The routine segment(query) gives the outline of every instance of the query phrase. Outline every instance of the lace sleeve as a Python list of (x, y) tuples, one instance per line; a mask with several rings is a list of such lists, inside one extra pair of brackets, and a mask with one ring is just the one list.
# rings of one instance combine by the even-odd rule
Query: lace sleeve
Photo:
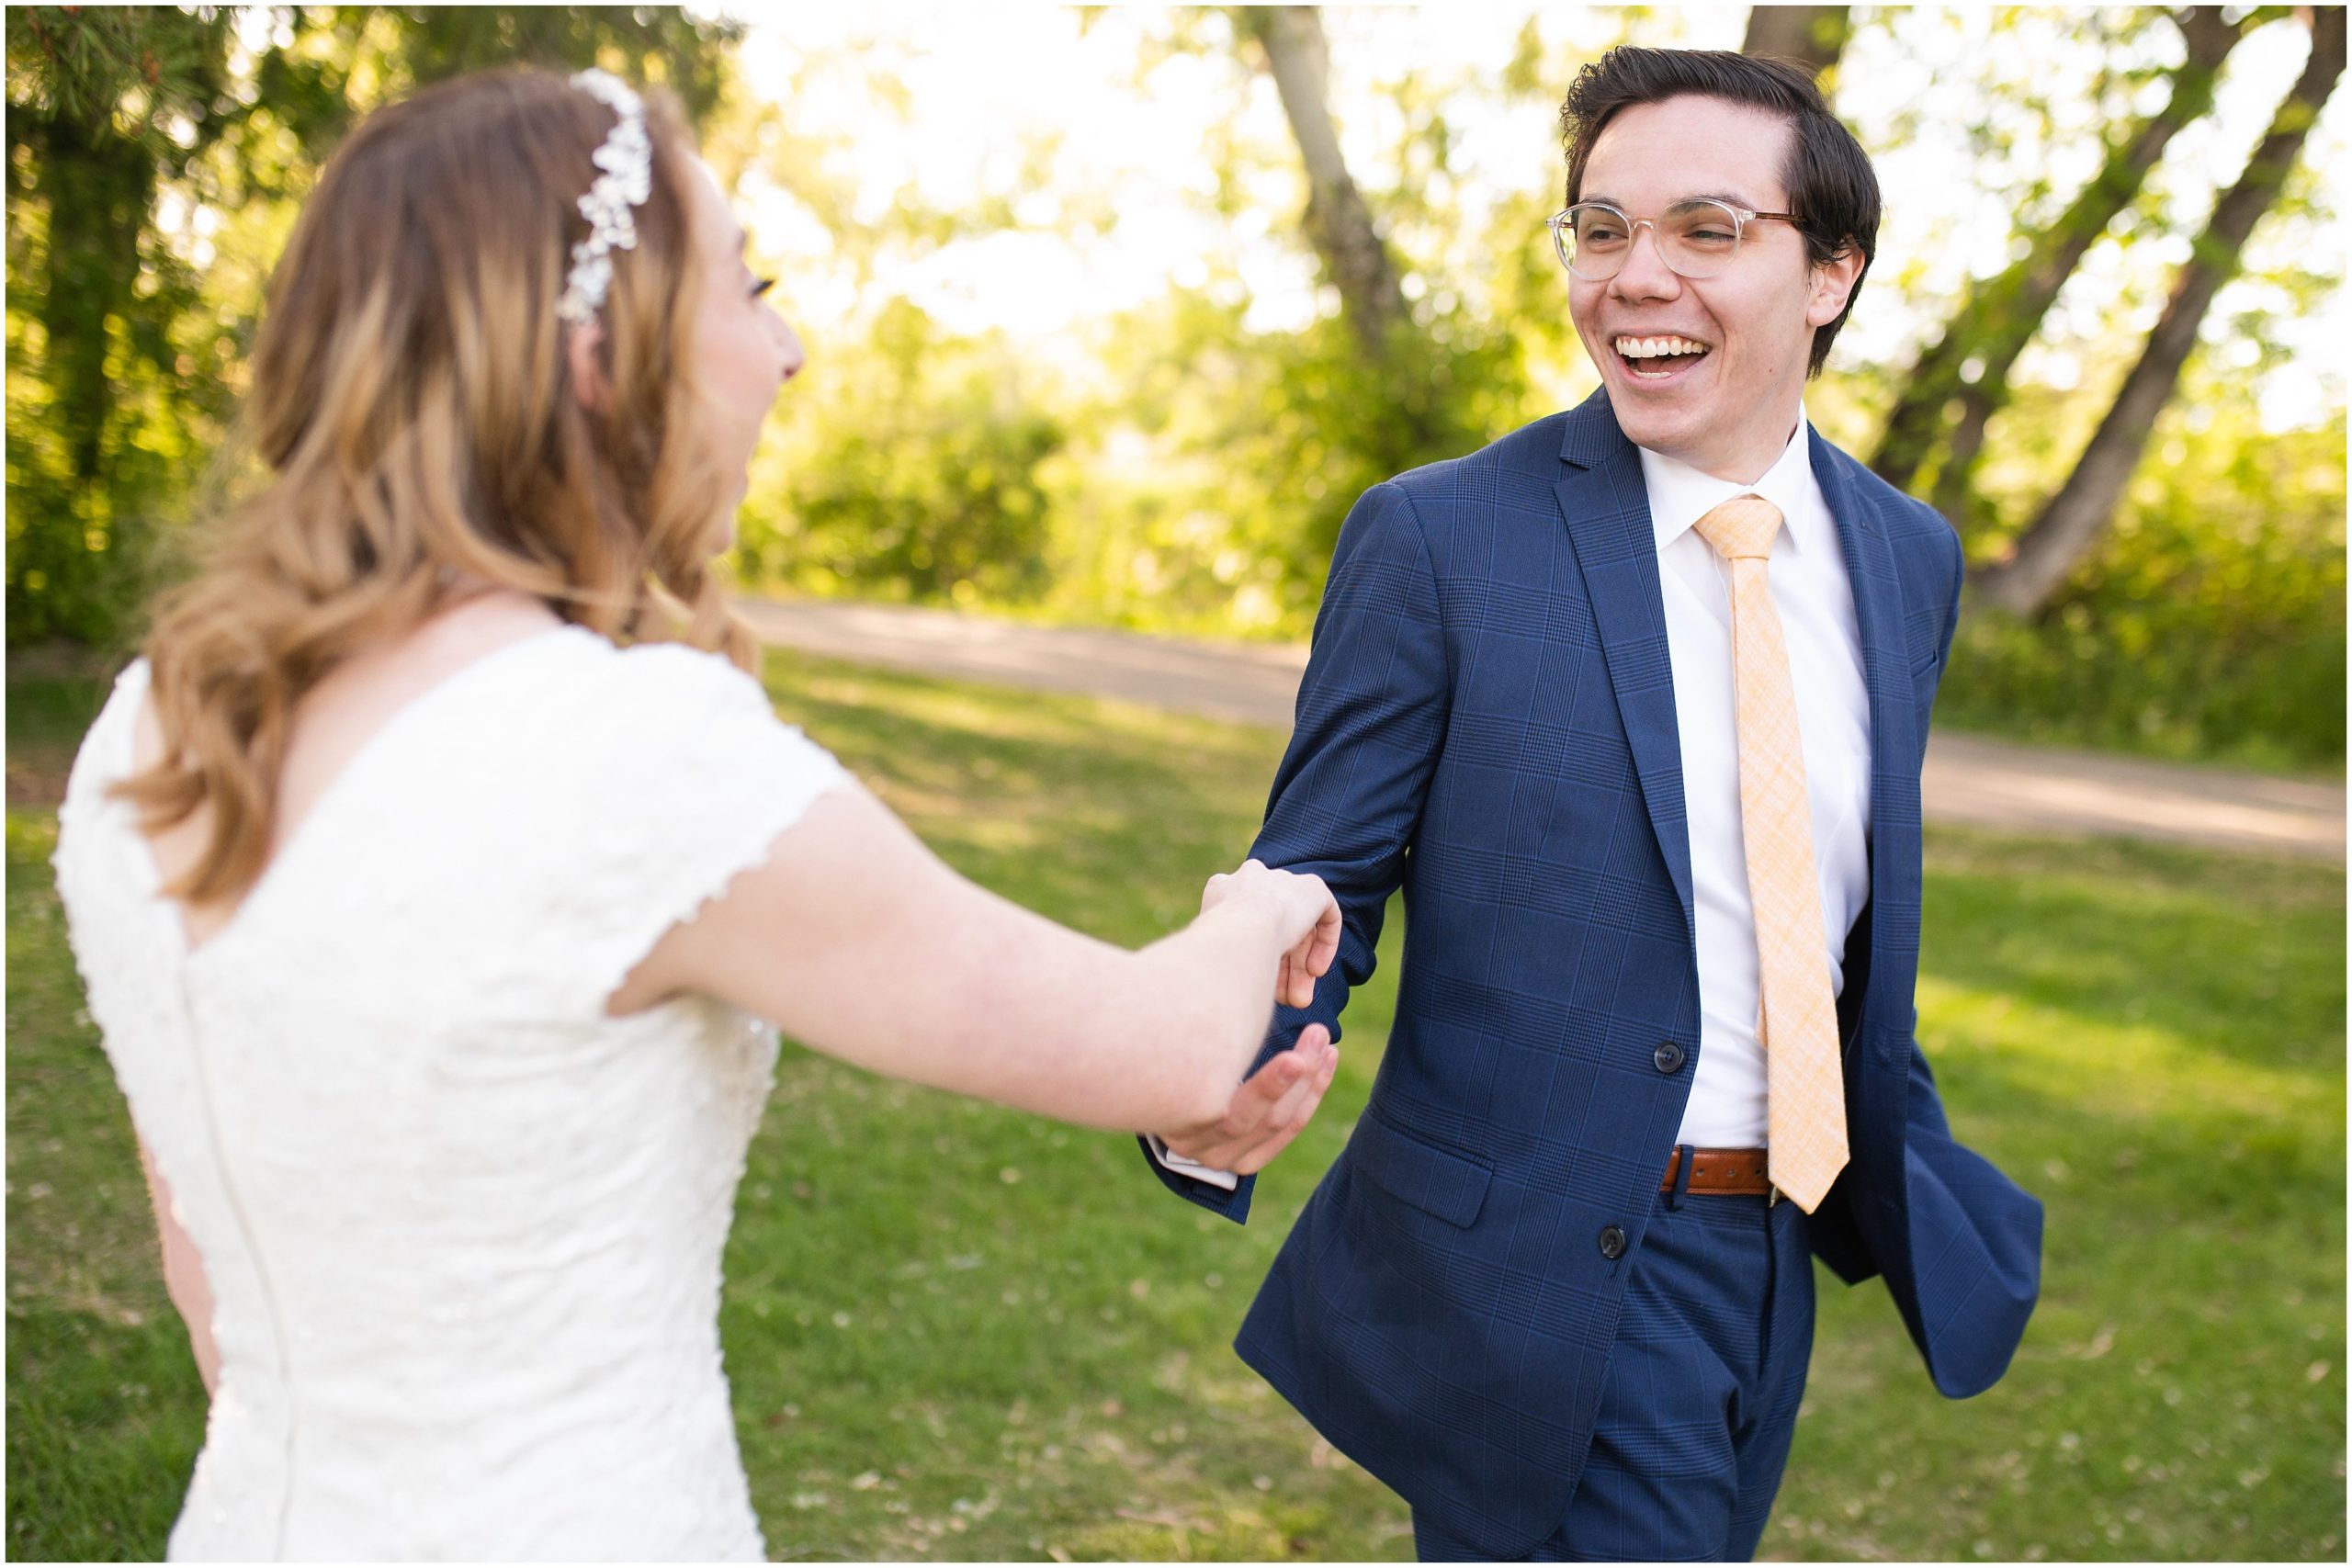
[(574, 806), (560, 816), (570, 869), (557, 883), (549, 924), (568, 948), (562, 963), (566, 1004), (599, 1011), (629, 972), (673, 926), (690, 919), (739, 874), (764, 863), (774, 843), (825, 793), (853, 779), (830, 753), (777, 716), (760, 685), (718, 656), (658, 644), (616, 652), (580, 727), (586, 744), (574, 777), (558, 794)]

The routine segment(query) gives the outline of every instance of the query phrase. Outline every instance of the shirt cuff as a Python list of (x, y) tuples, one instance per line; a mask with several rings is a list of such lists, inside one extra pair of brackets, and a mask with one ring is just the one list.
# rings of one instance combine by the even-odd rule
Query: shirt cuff
[(1148, 1152), (1163, 1168), (1179, 1175), (1229, 1191), (1238, 1190), (1238, 1177), (1233, 1172), (1216, 1168), (1182, 1156), (1171, 1149), (1158, 1135), (1145, 1134)]

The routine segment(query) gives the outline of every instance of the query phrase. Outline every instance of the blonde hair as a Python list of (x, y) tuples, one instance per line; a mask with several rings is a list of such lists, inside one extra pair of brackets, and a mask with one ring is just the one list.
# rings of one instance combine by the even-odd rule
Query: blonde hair
[(203, 569), (164, 603), (144, 649), (166, 747), (157, 764), (117, 786), (157, 832), (209, 807), (209, 843), (169, 893), (198, 904), (242, 896), (260, 874), (273, 840), (277, 784), (295, 705), (329, 672), (361, 650), (397, 638), (453, 601), (460, 582), (518, 590), (616, 641), (681, 639), (752, 667), (752, 639), (726, 610), (708, 564), (740, 478), (721, 472), (698, 440), (690, 350), (700, 286), (684, 191), (692, 141), (673, 99), (645, 94), (654, 159), (650, 197), (636, 210), (637, 246), (616, 254), (598, 352), (603, 394), (582, 405), (556, 310), (573, 243), (587, 232), (576, 204), (597, 173), (591, 157), (615, 124), (615, 112), (556, 74), (504, 70), (452, 80), (375, 113), (326, 165), (273, 276), (243, 418), (243, 438), (270, 471), (260, 490), (227, 513)]

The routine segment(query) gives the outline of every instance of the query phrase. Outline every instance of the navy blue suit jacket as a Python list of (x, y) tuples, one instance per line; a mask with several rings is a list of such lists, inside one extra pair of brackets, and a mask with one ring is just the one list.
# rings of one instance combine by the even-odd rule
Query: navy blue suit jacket
[[(1700, 1056), (1700, 1012), (1685, 803), (1658, 562), (1639, 457), (1600, 394), (1466, 457), (1411, 471), (1364, 494), (1340, 537), (1256, 858), (1324, 877), (1346, 917), (1339, 957), (1308, 1010), (1280, 1010), (1265, 1055), (1285, 1048), (1310, 1020), (1336, 1025), (1351, 988), (1369, 976), (1386, 899), (1401, 885), (1408, 916), (1396, 1022), (1365, 1112), (1297, 1222), (1241, 1328), (1236, 1348), (1340, 1450), (1463, 1539), (1498, 1556), (1521, 1555), (1563, 1519), (1584, 1461), (1628, 1271), (1633, 1269)], [(1849, 939), (1840, 1016), (1851, 1159), (1808, 1226), (1815, 1252), (1849, 1283), (1882, 1274), (1939, 1390), (1955, 1398), (1984, 1391), (2006, 1371), (2039, 1292), (2041, 1205), (1952, 1137), (1914, 1028), (1921, 899), (1920, 772), (1930, 711), (1953, 633), (1962, 570), (1959, 542), (1944, 521), (1811, 433), (1812, 466), (1837, 524), (1856, 604), (1871, 717), (1870, 900)], [(1228, 1192), (1160, 1170), (1171, 1189), (1240, 1221), (1253, 1184)], [(1600, 1240), (1613, 1226), (1628, 1243), (1613, 1258)]]

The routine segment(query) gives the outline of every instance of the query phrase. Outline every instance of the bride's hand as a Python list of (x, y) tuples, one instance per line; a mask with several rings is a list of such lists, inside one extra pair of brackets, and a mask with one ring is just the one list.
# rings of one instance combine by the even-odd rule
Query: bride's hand
[(1268, 900), (1275, 909), (1283, 949), (1274, 993), (1277, 1000), (1298, 1009), (1313, 1005), (1316, 979), (1327, 972), (1335, 956), (1341, 927), (1340, 913), (1335, 899), (1320, 877), (1269, 868), (1251, 858), (1232, 874), (1216, 874), (1207, 880), (1202, 897), (1202, 912), (1237, 899), (1253, 897)]

